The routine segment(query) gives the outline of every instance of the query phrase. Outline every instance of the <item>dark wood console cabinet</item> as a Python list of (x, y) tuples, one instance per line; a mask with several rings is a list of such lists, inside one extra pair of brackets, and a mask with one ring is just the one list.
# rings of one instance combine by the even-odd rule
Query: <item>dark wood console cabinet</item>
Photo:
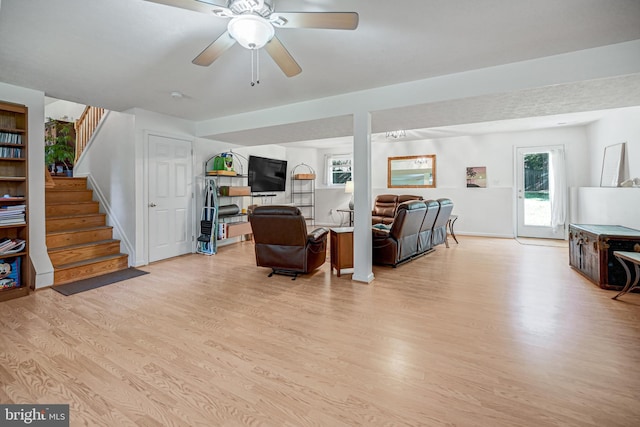
[(640, 252), (640, 230), (633, 229), (617, 225), (597, 225), (569, 224), (569, 245), (570, 265), (600, 287), (604, 289), (615, 290), (621, 290), (626, 282), (626, 273), (620, 264), (613, 255), (613, 251), (621, 251)]

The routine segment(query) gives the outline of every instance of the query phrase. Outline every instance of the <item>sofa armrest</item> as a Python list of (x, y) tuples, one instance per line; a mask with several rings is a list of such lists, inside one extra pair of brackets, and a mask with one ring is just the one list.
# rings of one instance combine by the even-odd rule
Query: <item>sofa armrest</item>
[(373, 239), (379, 239), (377, 240), (385, 239), (389, 237), (389, 230), (376, 228), (372, 228), (372, 235)]
[(316, 243), (320, 242), (325, 239), (329, 231), (327, 228), (321, 227), (314, 230), (310, 233), (307, 235), (308, 239), (307, 239), (309, 243)]

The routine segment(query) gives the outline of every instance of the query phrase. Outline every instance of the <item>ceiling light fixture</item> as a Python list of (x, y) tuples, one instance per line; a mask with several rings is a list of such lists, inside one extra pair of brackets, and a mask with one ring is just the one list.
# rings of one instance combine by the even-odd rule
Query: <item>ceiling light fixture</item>
[(228, 30), (231, 36), (242, 46), (248, 49), (259, 49), (263, 47), (274, 37), (275, 33), (273, 25), (263, 17), (255, 15), (242, 15), (232, 19), (228, 25)]
[(386, 138), (389, 139), (397, 139), (406, 137), (406, 131), (404, 130), (396, 130), (394, 131), (387, 131), (386, 134)]
[(235, 40), (242, 46), (251, 51), (251, 86), (260, 83), (259, 76), (259, 63), (258, 50), (265, 46), (274, 37), (275, 33), (273, 25), (266, 19), (261, 16), (249, 14), (234, 17), (228, 24), (228, 31), (231, 37)]

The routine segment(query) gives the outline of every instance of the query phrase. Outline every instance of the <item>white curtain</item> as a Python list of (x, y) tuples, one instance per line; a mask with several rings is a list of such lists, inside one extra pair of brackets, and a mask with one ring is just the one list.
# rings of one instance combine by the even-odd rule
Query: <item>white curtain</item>
[(333, 155), (331, 154), (325, 154), (324, 157), (324, 168), (323, 179), (323, 183), (326, 187), (331, 181), (330, 177), (331, 171), (331, 160)]
[(551, 226), (554, 233), (564, 228), (567, 214), (567, 187), (565, 169), (565, 162), (564, 147), (553, 148), (550, 152), (549, 165), (550, 178), (549, 176), (549, 196), (551, 208)]

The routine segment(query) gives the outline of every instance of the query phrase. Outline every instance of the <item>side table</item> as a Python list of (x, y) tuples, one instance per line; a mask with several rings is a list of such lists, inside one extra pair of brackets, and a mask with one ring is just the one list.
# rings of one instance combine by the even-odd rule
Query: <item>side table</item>
[(449, 233), (458, 245), (458, 241), (455, 235), (454, 230), (454, 225), (459, 216), (456, 215), (450, 215), (447, 225), (448, 225)]
[(337, 227), (335, 228), (330, 228), (330, 247), (331, 269), (335, 269), (339, 278), (344, 270), (353, 268), (353, 227)]
[(353, 226), (354, 214), (354, 210), (352, 209), (336, 209), (337, 212), (346, 213), (350, 214), (349, 215), (349, 227), (351, 227)]
[[(626, 273), (627, 277), (626, 283), (622, 291), (621, 291), (615, 296), (611, 299), (616, 299), (620, 296), (633, 290), (638, 284), (640, 280), (640, 253), (636, 252), (614, 251), (613, 254), (618, 260), (622, 265)], [(630, 270), (625, 261), (631, 262), (634, 266), (635, 274), (635, 278), (632, 283), (632, 275)]]

